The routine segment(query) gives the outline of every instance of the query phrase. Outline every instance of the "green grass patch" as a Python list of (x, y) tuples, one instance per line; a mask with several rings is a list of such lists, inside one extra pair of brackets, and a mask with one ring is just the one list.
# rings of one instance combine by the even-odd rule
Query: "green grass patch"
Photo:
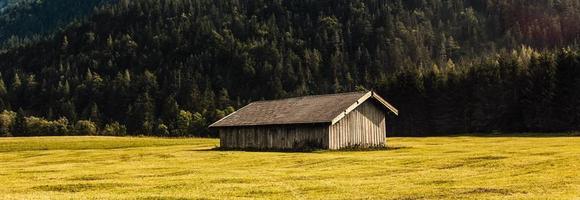
[(41, 137), (19, 138), (0, 138), (0, 152), (23, 151), (46, 150), (87, 150), (110, 149), (139, 147), (158, 146), (191, 145), (201, 145), (205, 146), (211, 139), (173, 138), (161, 138), (139, 137), (102, 137), (90, 136), (68, 137)]
[(257, 198), (268, 199), (507, 199), (571, 199), (580, 198), (580, 177), (578, 173), (580, 158), (580, 137), (523, 137), (516, 135), (512, 137), (491, 137), (465, 136), (414, 138), (387, 138), (387, 149), (332, 151), (319, 150), (312, 152), (223, 151), (214, 149), (220, 140), (187, 138), (176, 139), (123, 137), (56, 137), (0, 138), (0, 192), (2, 199), (253, 199)]

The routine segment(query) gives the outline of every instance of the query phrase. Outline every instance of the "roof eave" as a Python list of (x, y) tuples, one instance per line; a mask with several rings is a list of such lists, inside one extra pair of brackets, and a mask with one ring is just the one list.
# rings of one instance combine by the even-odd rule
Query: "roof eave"
[(347, 115), (353, 110), (370, 98), (373, 98), (377, 100), (383, 107), (392, 112), (396, 115), (398, 116), (399, 111), (385, 100), (374, 92), (370, 91), (364, 95), (355, 102), (344, 111), (337, 115), (331, 122), (332, 125), (336, 124), (336, 123), (342, 119)]
[(266, 126), (272, 126), (291, 125), (307, 125), (326, 124), (331, 124), (331, 122), (327, 121), (322, 121), (318, 122), (300, 122), (282, 123), (262, 124), (248, 124), (228, 125), (214, 125), (215, 123), (209, 126), (211, 127), (208, 128), (222, 128), (241, 127), (247, 127)]
[(231, 113), (215, 122), (208, 126), (210, 128), (212, 128), (219, 127), (219, 123), (225, 119), (236, 113), (241, 110), (251, 105), (252, 104), (254, 103), (252, 102), (245, 106), (240, 109), (237, 110)]

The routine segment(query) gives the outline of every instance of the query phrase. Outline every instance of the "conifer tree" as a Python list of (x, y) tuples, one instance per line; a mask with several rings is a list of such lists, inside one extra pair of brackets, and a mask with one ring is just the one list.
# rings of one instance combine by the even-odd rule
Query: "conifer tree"
[(25, 115), (23, 110), (20, 107), (19, 109), (16, 116), (13, 127), (13, 130), (11, 131), (13, 136), (28, 136), (27, 132)]

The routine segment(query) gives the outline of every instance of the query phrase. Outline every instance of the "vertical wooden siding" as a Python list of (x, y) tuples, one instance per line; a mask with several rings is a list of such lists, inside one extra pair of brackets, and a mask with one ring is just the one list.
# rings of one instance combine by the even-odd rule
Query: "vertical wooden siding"
[(290, 149), (301, 148), (308, 143), (318, 143), (324, 148), (328, 148), (328, 126), (324, 125), (315, 126), (293, 125), (282, 125), (278, 126), (265, 126), (241, 127), (221, 128), (218, 130), (220, 135), (220, 146), (227, 148), (245, 148), (268, 149)]
[(348, 114), (342, 119), (329, 128), (329, 149), (338, 149), (355, 145), (367, 146), (384, 145), (386, 137), (386, 127), (385, 112), (381, 109), (380, 109), (370, 101), (366, 101)]

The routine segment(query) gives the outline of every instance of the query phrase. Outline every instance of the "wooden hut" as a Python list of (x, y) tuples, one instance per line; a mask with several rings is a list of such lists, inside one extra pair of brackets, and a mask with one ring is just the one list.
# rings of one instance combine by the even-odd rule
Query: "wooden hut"
[(372, 92), (358, 92), (324, 95), (308, 96), (278, 100), (253, 102), (246, 106), (212, 124), (210, 128), (217, 129), (219, 134), (221, 147), (227, 148), (278, 149), (298, 149), (308, 147), (312, 147), (328, 149), (338, 149), (351, 146), (385, 146), (386, 132), (386, 114), (391, 112), (397, 115), (399, 111), (378, 95)]

